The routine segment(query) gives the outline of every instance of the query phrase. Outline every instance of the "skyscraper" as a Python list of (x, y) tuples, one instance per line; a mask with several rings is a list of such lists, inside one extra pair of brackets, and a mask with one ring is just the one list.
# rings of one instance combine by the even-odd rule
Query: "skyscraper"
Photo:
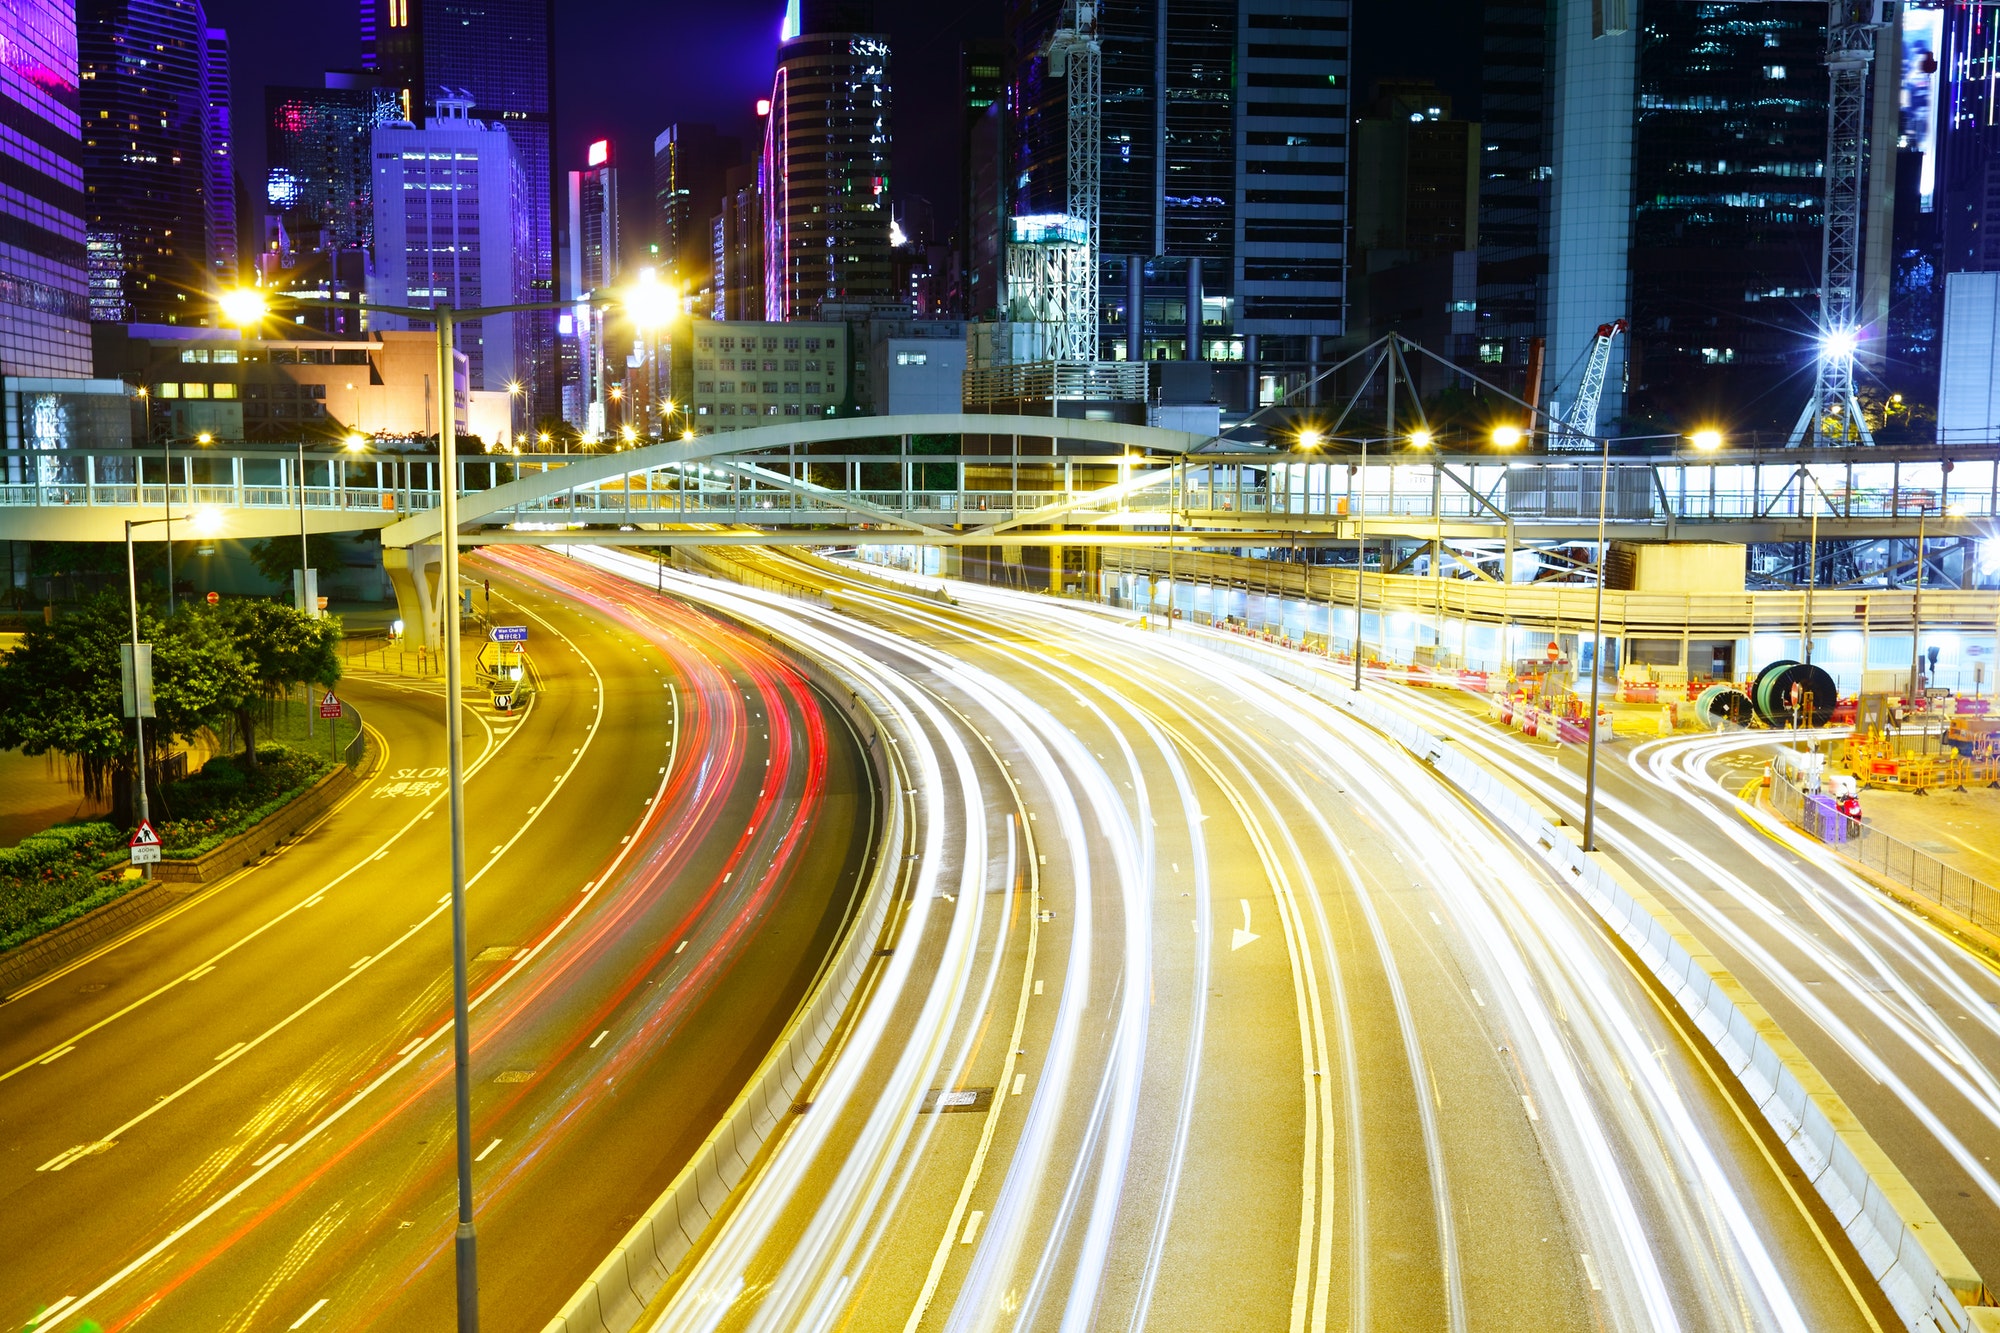
[(372, 151), (374, 130), (404, 120), (398, 90), (377, 86), (370, 77), (329, 72), (326, 87), (267, 86), (265, 90), (266, 203), (282, 215), (294, 239), (321, 232), (323, 240), (306, 242), (336, 250), (369, 248), (374, 240), (374, 178)]
[[(1348, 88), (1348, 0), (1293, 0), (1281, 5), (1242, 0), (1132, 0), (1100, 11), (1103, 101), (1100, 354), (1109, 357), (1251, 357), (1251, 338), (1266, 339), (1261, 356), (1305, 362), (1344, 326)], [(1008, 18), (1011, 209), (1017, 216), (1066, 211), (1067, 204), (1067, 88), (1041, 53), (1053, 28), (1072, 12), (1067, 0), (1016, 0)]]
[(792, 0), (783, 26), (761, 160), (764, 223), (765, 319), (813, 319), (827, 303), (850, 305), (891, 304), (900, 301), (890, 261), (890, 129), (892, 108), (888, 37), (872, 31), (872, 6), (862, 0)]
[(210, 321), (207, 294), (212, 287), (209, 149), (212, 130), (208, 73), (209, 28), (196, 0), (85, 0), (79, 7), (83, 160), (93, 320), (200, 324)]
[[(470, 99), (440, 98), (422, 128), (407, 122), (377, 127), (373, 132), (375, 268), (368, 290), (378, 303), (421, 307), (447, 303), (459, 309), (530, 300), (532, 215), (529, 194), (512, 136), (502, 127), (472, 118)], [(500, 392), (525, 374), (532, 342), (523, 315), (500, 315), (456, 324), (457, 345), (467, 356), (472, 389)], [(375, 316), (376, 327), (403, 328), (410, 322), (393, 316)]]
[(959, 87), (961, 126), (961, 196), (959, 311), (974, 318), (992, 318), (1003, 298), (1007, 220), (1007, 192), (1004, 187), (1006, 43), (998, 39), (979, 39), (961, 46)]
[[(84, 201), (78, 110), (78, 52), (74, 5), (63, 0), (20, 0), (8, 6), (9, 38), (0, 49), (0, 107), (10, 131), (0, 137), (0, 165), (11, 188), (0, 192), (0, 377), (87, 376), (91, 370), (88, 287), (83, 222)], [(6, 434), (10, 444), (16, 439), (11, 419)]]
[(760, 167), (754, 164), (730, 168), (726, 174), (721, 212), (713, 219), (714, 319), (736, 321), (761, 319), (764, 308), (763, 215), (759, 181)]
[[(553, 167), (554, 105), (554, 0), (359, 0), (364, 67), (381, 74), (386, 84), (401, 91), (406, 116), (417, 115), (442, 89), (470, 94), (472, 118), (504, 128), (513, 140), (526, 187), (528, 235), (524, 246), (533, 300), (556, 300), (555, 221), (561, 216), (560, 181)], [(550, 411), (559, 400), (555, 349), (556, 321), (552, 313), (521, 316), (528, 329), (531, 365), (522, 367), (536, 415)]]
[(205, 30), (203, 79), (206, 103), (207, 130), (205, 195), (208, 261), (212, 281), (222, 290), (239, 283), (239, 246), (233, 137), (230, 110), (229, 43), (225, 29), (209, 28)]
[(719, 134), (713, 125), (676, 123), (665, 130), (655, 139), (653, 165), (656, 237), (662, 259), (676, 281), (691, 293), (707, 288), (712, 280), (711, 221), (720, 204), (726, 170), (739, 161), (742, 146), (736, 137)]
[(611, 418), (608, 394), (615, 374), (606, 345), (606, 311), (584, 303), (590, 293), (611, 287), (620, 277), (617, 176), (608, 141), (598, 140), (589, 147), (586, 170), (568, 172), (567, 245), (565, 271), (565, 298), (578, 301), (573, 316), (578, 358), (580, 402), (566, 407), (580, 410), (580, 418), (572, 418), (590, 438), (600, 437), (620, 424)]

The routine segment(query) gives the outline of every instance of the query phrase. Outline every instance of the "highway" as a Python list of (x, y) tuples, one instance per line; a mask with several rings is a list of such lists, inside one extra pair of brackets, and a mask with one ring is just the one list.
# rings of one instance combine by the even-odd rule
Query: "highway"
[[(27, 984), (0, 1004), (0, 1289), (9, 1326), (239, 1330), (451, 1327), (454, 1206), (447, 873), (441, 692), (394, 676), (357, 676), (341, 688), (364, 709), (384, 762), (372, 779), (302, 838), (109, 947)], [(515, 558), (505, 569), (472, 561), (468, 580), (492, 577), (494, 616), (527, 625), (542, 688), (511, 718), (468, 703), (467, 829), (481, 1275), (486, 1329), (536, 1329), (690, 1156), (784, 1024), (822, 963), (867, 863), (877, 807), (850, 727), (764, 641), (692, 608), (647, 595), (641, 605), (562, 578), (567, 561)]]
[[(1775, 814), (1741, 799), (1785, 737), (1768, 731), (1622, 741), (1599, 757), (1601, 840), (1678, 911), (1777, 1018), (1829, 1079), (1989, 1281), (2000, 1272), (2000, 1012), (2000, 969), (1868, 886), (1827, 848), (1797, 833)], [(1582, 785), (1578, 747), (1557, 748), (1492, 726), (1469, 710), (1469, 700), (1427, 690), (1389, 688), (1381, 693), (1508, 771), (1580, 822)]]
[(837, 1051), (766, 1150), (745, 1191), (647, 1313), (646, 1329), (1714, 1328), (1881, 1330), (1894, 1322), (1845, 1240), (1680, 1016), (1548, 873), (1380, 736), (1245, 667), (1083, 606), (952, 583), (955, 605), (884, 580), (759, 553), (728, 557), (757, 587), (662, 571), (648, 558), (575, 547), (581, 563), (751, 618), (839, 663), (884, 712), (918, 817), (906, 894)]

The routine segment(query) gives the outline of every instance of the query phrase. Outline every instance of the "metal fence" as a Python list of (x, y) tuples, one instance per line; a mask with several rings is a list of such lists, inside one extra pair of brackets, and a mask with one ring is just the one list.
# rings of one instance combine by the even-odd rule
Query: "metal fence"
[(1830, 797), (1808, 795), (1774, 771), (1771, 782), (1771, 802), (1780, 815), (1811, 836), (1941, 908), (1987, 930), (2000, 931), (2000, 890), (1923, 852), (1867, 823), (1840, 814)]

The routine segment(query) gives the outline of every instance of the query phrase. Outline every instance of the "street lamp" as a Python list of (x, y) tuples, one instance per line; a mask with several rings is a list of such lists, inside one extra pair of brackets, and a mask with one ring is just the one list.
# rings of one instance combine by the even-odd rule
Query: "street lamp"
[[(458, 459), (455, 426), (454, 329), (459, 322), (517, 313), (570, 311), (580, 304), (598, 306), (631, 299), (599, 292), (577, 301), (548, 301), (459, 309), (445, 303), (430, 307), (395, 306), (356, 301), (317, 301), (316, 306), (366, 311), (433, 323), (437, 338), (441, 585), (443, 616), (452, 928), (454, 1077), (458, 1220), (455, 1238), (458, 1333), (478, 1333), (477, 1249), (472, 1187), (471, 1070), (465, 896), (465, 833), (458, 537)], [(239, 289), (222, 294), (218, 304), (229, 322), (253, 325), (268, 313), (263, 295), (255, 290)], [(304, 548), (303, 491), (300, 487), (301, 541)]]
[(1502, 448), (1511, 448), (1521, 444), (1523, 437), (1523, 433), (1518, 427), (1511, 425), (1501, 425), (1493, 430), (1491, 438), (1494, 444)]
[[(139, 823), (149, 821), (149, 807), (146, 783), (146, 752), (140, 696), (139, 628), (137, 612), (136, 571), (133, 535), (134, 528), (156, 524), (168, 524), (169, 557), (170, 553), (171, 514), (158, 518), (124, 521), (128, 571), (128, 601), (132, 654), (132, 674), (136, 747), (135, 780), (135, 810)], [(220, 514), (215, 509), (205, 508), (188, 517), (196, 533), (203, 536), (213, 535), (221, 526)], [(171, 573), (169, 588), (171, 600)]]
[(1723, 444), (1723, 437), (1718, 430), (1711, 428), (1703, 428), (1695, 431), (1688, 437), (1695, 448), (1703, 452), (1713, 452)]

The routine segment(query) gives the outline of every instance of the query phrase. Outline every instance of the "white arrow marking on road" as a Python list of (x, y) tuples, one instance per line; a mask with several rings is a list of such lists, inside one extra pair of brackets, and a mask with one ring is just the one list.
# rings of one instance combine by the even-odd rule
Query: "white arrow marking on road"
[(1250, 930), (1251, 922), (1251, 908), (1247, 899), (1239, 899), (1242, 909), (1244, 921), (1243, 927), (1232, 931), (1232, 951), (1238, 950), (1261, 937)]

